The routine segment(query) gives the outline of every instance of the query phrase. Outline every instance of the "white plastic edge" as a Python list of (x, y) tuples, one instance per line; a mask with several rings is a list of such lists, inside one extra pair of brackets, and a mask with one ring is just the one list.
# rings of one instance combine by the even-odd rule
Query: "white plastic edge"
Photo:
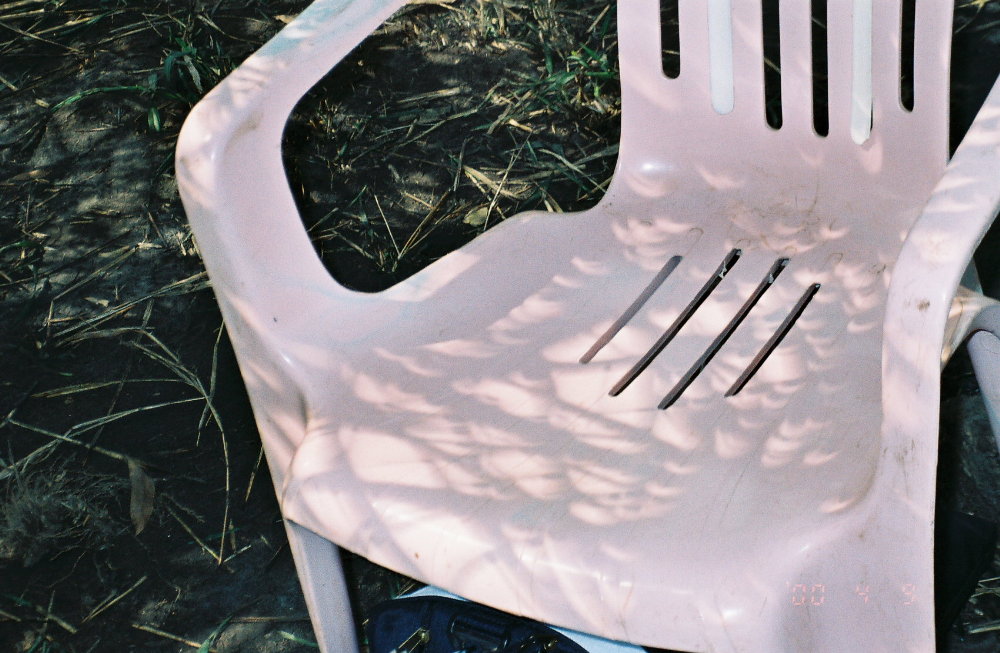
[(873, 0), (854, 0), (853, 13), (853, 71), (851, 125), (852, 140), (857, 144), (862, 144), (870, 138), (873, 105), (872, 72)]
[(708, 18), (710, 73), (710, 84), (713, 109), (720, 114), (728, 114), (733, 110), (735, 100), (733, 48), (732, 0), (711, 0)]

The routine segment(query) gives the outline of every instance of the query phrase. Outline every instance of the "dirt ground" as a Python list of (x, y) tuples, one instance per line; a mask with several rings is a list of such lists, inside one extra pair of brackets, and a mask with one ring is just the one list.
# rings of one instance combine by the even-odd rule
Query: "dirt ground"
[[(314, 650), (315, 646), (250, 411), (224, 330), (177, 195), (171, 154), (183, 116), (202, 94), (306, 5), (306, 0), (16, 0), (0, 4), (0, 651), (240, 651), (270, 653)], [(557, 3), (444, 0), (412, 6), (352, 55), (302, 102), (286, 133), (286, 164), (306, 222), (318, 249), (342, 283), (367, 291), (387, 286), (516, 211), (530, 208), (578, 209), (597, 201), (615, 163), (618, 108), (615, 83), (613, 14), (598, 0)], [(967, 361), (958, 357), (944, 373), (940, 504), (1000, 522), (1000, 464)], [(953, 131), (960, 137), (1000, 67), (1000, 0), (958, 1), (953, 80)], [(948, 636), (947, 651), (996, 651), (1000, 643), (1000, 564), (994, 562)], [(363, 608), (406, 587), (407, 581), (351, 558), (357, 599)], [(990, 236), (979, 255), (986, 271), (995, 273), (1000, 236)], [(1000, 291), (1000, 274), (985, 277), (986, 288)]]

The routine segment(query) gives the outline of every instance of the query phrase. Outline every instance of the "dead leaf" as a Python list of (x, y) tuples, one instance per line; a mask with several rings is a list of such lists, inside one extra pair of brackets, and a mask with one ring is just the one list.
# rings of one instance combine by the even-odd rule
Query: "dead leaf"
[(463, 219), (463, 223), (476, 227), (480, 227), (485, 224), (489, 215), (489, 207), (484, 205), (475, 208), (468, 212)]
[(132, 458), (127, 459), (131, 488), (130, 511), (130, 516), (137, 536), (143, 531), (153, 511), (153, 504), (155, 496), (155, 487), (154, 482), (145, 472), (142, 466)]

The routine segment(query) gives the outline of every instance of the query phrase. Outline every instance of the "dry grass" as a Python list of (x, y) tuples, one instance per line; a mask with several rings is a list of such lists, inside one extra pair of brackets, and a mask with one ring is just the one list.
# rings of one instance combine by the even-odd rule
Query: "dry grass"
[(7, 487), (7, 496), (0, 500), (0, 557), (29, 567), (55, 554), (76, 550), (105, 548), (126, 526), (116, 514), (120, 512), (120, 506), (113, 505), (121, 496), (122, 482), (112, 477), (104, 477), (69, 471), (46, 470), (26, 477), (18, 475)]
[(286, 163), (296, 179), (299, 204), (314, 241), (334, 272), (343, 282), (370, 290), (398, 281), (447, 251), (516, 212), (533, 209), (576, 210), (595, 204), (607, 186), (617, 154), (618, 98), (614, 15), (607, 3), (590, 0), (569, 5), (531, 2), (471, 2), (413, 6), (399, 13), (301, 102), (291, 121), (286, 138)]

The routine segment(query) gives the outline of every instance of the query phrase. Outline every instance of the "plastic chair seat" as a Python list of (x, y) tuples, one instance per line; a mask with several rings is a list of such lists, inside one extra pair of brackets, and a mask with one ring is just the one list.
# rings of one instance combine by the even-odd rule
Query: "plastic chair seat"
[[(703, 615), (722, 612), (754, 614), (752, 630), (775, 632), (762, 610), (770, 603), (775, 619), (808, 587), (810, 600), (859, 602), (854, 590), (879, 580), (858, 570), (855, 575), (803, 573), (815, 553), (864, 521), (883, 443), (880, 435), (882, 334), (890, 243), (873, 252), (870, 229), (851, 228), (872, 218), (812, 203), (806, 216), (789, 202), (762, 213), (749, 211), (742, 190), (707, 189), (685, 206), (617, 196), (582, 216), (521, 215), (378, 296), (352, 295), (324, 311), (319, 297), (309, 303), (315, 323), (342, 325), (323, 340), (287, 344), (282, 350), (312, 377), (303, 386), (318, 395), (281, 494), (285, 516), (377, 562), (509, 611), (626, 641), (663, 644), (664, 624), (670, 623), (670, 647), (713, 650), (701, 632)], [(618, 397), (608, 394), (694, 300), (738, 245), (739, 259), (661, 353)], [(720, 350), (669, 408), (658, 409), (665, 396), (706, 351), (783, 258), (788, 263)], [(738, 394), (725, 395), (815, 284), (821, 285), (795, 324)], [(666, 268), (675, 267), (625, 325), (585, 364), (580, 360)], [(893, 208), (874, 201), (866, 207), (887, 222)], [(718, 592), (726, 587), (733, 595), (725, 609), (719, 606)], [(894, 207), (901, 219), (912, 219), (917, 207)], [(893, 598), (904, 602), (903, 579), (892, 588)]]

